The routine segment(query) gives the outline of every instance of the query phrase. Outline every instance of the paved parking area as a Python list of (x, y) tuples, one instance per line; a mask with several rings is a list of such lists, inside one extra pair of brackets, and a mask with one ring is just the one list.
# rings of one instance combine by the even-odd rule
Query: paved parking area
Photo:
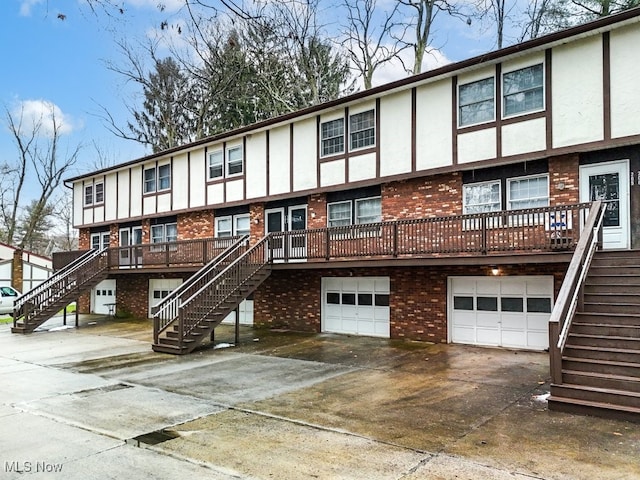
[(206, 348), (184, 357), (156, 354), (150, 350), (151, 323), (82, 316), (80, 329), (63, 328), (55, 318), (44, 330), (27, 336), (11, 335), (8, 326), (0, 326), (0, 479), (24, 478), (247, 479), (635, 479), (640, 478), (640, 425), (547, 411), (544, 394), (548, 391), (548, 360), (546, 354), (332, 335), (241, 329), (241, 341), (236, 347), (224, 344), (233, 341), (233, 327), (221, 326), (215, 340), (220, 348)]

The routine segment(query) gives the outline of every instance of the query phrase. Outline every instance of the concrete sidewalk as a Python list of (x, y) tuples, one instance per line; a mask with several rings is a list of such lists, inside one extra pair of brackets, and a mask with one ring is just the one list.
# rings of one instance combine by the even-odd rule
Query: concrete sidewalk
[[(640, 478), (640, 425), (547, 411), (544, 394), (548, 391), (548, 359), (546, 354), (448, 345), (433, 345), (371, 338), (264, 331), (242, 326), (239, 346), (202, 350), (181, 358), (151, 352), (151, 322), (81, 316), (81, 329), (62, 328), (58, 318), (45, 325), (44, 331), (25, 336), (11, 334), (8, 326), (0, 326), (0, 478), (114, 478), (153, 479), (168, 478), (255, 479), (635, 479)], [(221, 347), (233, 340), (233, 327), (220, 326), (215, 338)]]

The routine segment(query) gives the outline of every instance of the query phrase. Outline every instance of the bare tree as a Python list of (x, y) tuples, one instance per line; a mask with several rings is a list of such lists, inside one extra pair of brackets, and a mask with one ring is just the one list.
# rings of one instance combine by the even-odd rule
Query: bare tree
[(52, 210), (51, 201), (64, 176), (76, 162), (80, 151), (80, 144), (63, 153), (61, 142), (63, 126), (56, 114), (55, 106), (50, 103), (44, 103), (46, 110), (29, 125), (23, 105), (18, 113), (12, 113), (5, 107), (7, 125), (18, 150), (17, 161), (5, 165), (3, 169), (7, 174), (0, 179), (1, 208), (0, 214), (4, 223), (4, 229), (0, 234), (5, 242), (23, 247), (32, 243), (38, 232), (42, 230)]
[[(393, 31), (399, 24), (396, 19), (400, 3), (396, 2), (390, 12), (383, 13), (376, 10), (376, 0), (345, 0), (342, 5), (346, 10), (345, 40), (344, 44), (352, 64), (362, 79), (364, 88), (368, 89), (372, 87), (373, 74), (380, 66), (397, 58), (402, 50), (409, 47), (406, 45), (402, 46), (398, 40), (392, 35)], [(377, 14), (382, 16), (382, 22), (377, 22)]]
[[(444, 0), (397, 0), (409, 12), (405, 17), (404, 28), (398, 38), (399, 43), (407, 46), (413, 49), (414, 53), (414, 59), (413, 66), (408, 72), (413, 74), (417, 74), (421, 72), (425, 54), (428, 54), (432, 48), (432, 43), (433, 29), (437, 16), (442, 13), (456, 17), (467, 18), (456, 1)], [(413, 30), (413, 35), (406, 35), (409, 30)]]
[(495, 29), (496, 41), (496, 48), (501, 49), (505, 44), (505, 30), (507, 27), (507, 21), (513, 17), (519, 15), (517, 8), (518, 3), (517, 0), (475, 0), (476, 17), (482, 22), (489, 22), (489, 29)]

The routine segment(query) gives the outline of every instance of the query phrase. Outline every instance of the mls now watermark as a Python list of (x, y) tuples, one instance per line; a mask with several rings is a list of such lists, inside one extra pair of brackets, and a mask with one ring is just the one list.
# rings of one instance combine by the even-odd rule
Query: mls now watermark
[(52, 463), (41, 461), (32, 462), (30, 461), (23, 461), (25, 462), (15, 461), (9, 462), (5, 461), (4, 466), (4, 471), (7, 473), (13, 472), (18, 473), (55, 473), (62, 472), (63, 464), (59, 463)]

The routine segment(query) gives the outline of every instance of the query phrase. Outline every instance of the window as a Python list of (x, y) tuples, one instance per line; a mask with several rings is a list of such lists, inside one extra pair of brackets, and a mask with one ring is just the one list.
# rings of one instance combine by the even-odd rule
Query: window
[(243, 171), (243, 151), (242, 146), (238, 146), (227, 149), (227, 153), (228, 158), (227, 163), (227, 175), (232, 175), (241, 174)]
[(154, 168), (146, 169), (144, 171), (144, 193), (151, 193), (156, 191), (156, 171), (155, 166)]
[(474, 184), (468, 184), (463, 186), (463, 214), (469, 214), (481, 213), (501, 210), (501, 200), (500, 181), (487, 182)]
[(100, 204), (104, 202), (104, 184), (101, 182), (90, 185), (84, 186), (84, 206), (90, 206), (96, 204)]
[(153, 225), (151, 227), (151, 243), (176, 242), (177, 240), (177, 223), (169, 223), (165, 224)]
[(328, 226), (333, 227), (351, 225), (352, 221), (351, 212), (351, 201), (345, 201), (343, 202), (339, 202), (328, 204)]
[(332, 121), (326, 122), (321, 124), (321, 155), (326, 156), (345, 152), (344, 151), (344, 119), (340, 118)]
[(166, 190), (171, 188), (171, 164), (165, 164), (157, 167), (148, 168), (144, 169), (143, 177), (144, 185), (144, 194), (153, 193), (157, 191)]
[(544, 207), (549, 205), (549, 188), (547, 175), (512, 179), (508, 179), (508, 210)]
[(360, 224), (377, 223), (381, 221), (381, 197), (374, 197), (372, 198), (356, 199), (352, 202), (351, 200), (331, 203), (328, 204), (328, 227), (334, 227), (354, 224)]
[(360, 199), (356, 200), (355, 204), (356, 218), (356, 224), (377, 223), (381, 221), (381, 199), (379, 198)]
[(538, 111), (544, 109), (543, 80), (543, 64), (535, 65), (503, 74), (503, 116), (506, 117), (533, 111)]
[(453, 301), (454, 305), (453, 306), (454, 310), (465, 310), (472, 311), (474, 310), (473, 303), (473, 297), (467, 296), (454, 296)]
[(171, 188), (171, 164), (166, 164), (158, 167), (158, 190), (165, 190)]
[(459, 107), (459, 126), (465, 126), (484, 122), (493, 121), (495, 116), (494, 96), (495, 98), (494, 77), (489, 78), (459, 86), (459, 97), (458, 101)]
[(110, 232), (103, 232), (101, 233), (97, 233), (91, 234), (91, 249), (101, 250), (109, 246), (110, 242)]
[(209, 166), (208, 175), (209, 179), (219, 178), (223, 176), (223, 150), (219, 150), (214, 152), (210, 153), (209, 157), (209, 161), (208, 168)]
[(92, 205), (94, 197), (93, 196), (93, 185), (88, 185), (90, 186), (85, 186), (84, 192), (84, 204), (87, 205)]
[(246, 235), (250, 233), (250, 218), (249, 214), (239, 214), (237, 215), (229, 215), (216, 218), (216, 237), (221, 238)]
[(350, 117), (350, 149), (353, 150), (370, 146), (375, 144), (375, 110), (371, 110), (361, 113), (355, 114)]
[(95, 186), (95, 204), (99, 204), (104, 202), (104, 184), (102, 183), (96, 183)]

